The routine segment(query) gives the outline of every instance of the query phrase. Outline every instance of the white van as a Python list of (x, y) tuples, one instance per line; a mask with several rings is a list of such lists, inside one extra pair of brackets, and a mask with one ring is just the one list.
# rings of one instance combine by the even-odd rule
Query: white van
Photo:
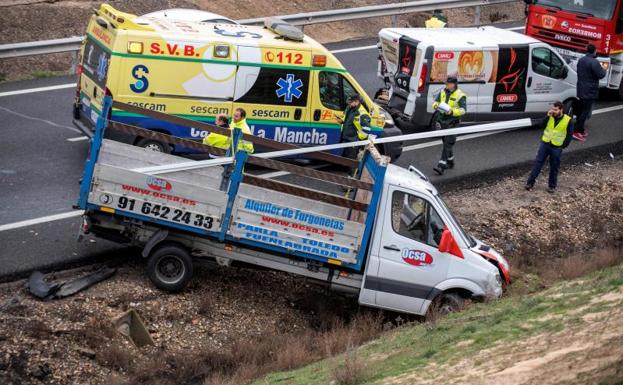
[(410, 121), (417, 126), (430, 126), (434, 113), (432, 104), (437, 94), (441, 91), (448, 76), (456, 76), (459, 81), (459, 86), (467, 96), (467, 113), (462, 122), (499, 121), (526, 117), (533, 118), (542, 118), (554, 101), (563, 101), (568, 109), (572, 107), (575, 100), (577, 75), (551, 46), (528, 36), (495, 27), (428, 29), (422, 28), (387, 28), (379, 31), (379, 59), (378, 74), (385, 82), (387, 87), (377, 92), (377, 100), (386, 105), (392, 115)]

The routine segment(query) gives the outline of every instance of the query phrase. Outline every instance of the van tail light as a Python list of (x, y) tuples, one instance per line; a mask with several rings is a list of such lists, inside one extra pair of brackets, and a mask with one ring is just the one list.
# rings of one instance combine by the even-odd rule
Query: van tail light
[(425, 89), (425, 84), (427, 75), (428, 67), (427, 69), (427, 64), (423, 64), (421, 71), (421, 72), (418, 83), (418, 88), (417, 92), (419, 93), (423, 93)]

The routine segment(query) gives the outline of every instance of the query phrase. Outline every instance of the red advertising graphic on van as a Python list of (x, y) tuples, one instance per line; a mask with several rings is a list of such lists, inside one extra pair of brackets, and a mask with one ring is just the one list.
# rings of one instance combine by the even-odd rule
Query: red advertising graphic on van
[(515, 46), (500, 46), (496, 83), (494, 93), (494, 102), (492, 106), (492, 112), (521, 112), (525, 111), (526, 102), (527, 96), (526, 97), (525, 81), (528, 67), (529, 49), (527, 45)]
[(513, 103), (517, 101), (518, 100), (518, 96), (515, 94), (499, 94), (501, 95), (497, 95), (496, 98), (497, 103)]
[(403, 261), (411, 265), (418, 266), (424, 265), (428, 265), (432, 264), (433, 260), (432, 255), (424, 251), (403, 248), (401, 254)]
[(440, 52), (435, 52), (434, 58), (437, 60), (444, 61), (448, 61), (453, 59), (454, 57), (454, 53), (450, 51), (438, 51)]

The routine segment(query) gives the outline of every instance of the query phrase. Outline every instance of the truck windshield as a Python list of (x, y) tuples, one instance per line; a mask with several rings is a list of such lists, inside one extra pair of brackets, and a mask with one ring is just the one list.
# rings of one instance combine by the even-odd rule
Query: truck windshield
[(444, 209), (446, 213), (449, 217), (453, 225), (458, 231), (460, 236), (469, 247), (474, 247), (476, 244), (475, 240), (471, 236), (465, 232), (460, 224), (456, 218), (443, 200), (439, 195), (435, 195), (435, 197), (440, 206)]
[(602, 19), (611, 20), (616, 6), (616, 0), (535, 0), (534, 3), (539, 5), (552, 7), (561, 10), (577, 13), (593, 16)]

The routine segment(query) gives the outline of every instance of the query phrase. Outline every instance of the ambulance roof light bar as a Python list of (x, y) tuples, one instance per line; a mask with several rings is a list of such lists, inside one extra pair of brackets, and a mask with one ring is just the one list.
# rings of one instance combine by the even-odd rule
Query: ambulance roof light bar
[(264, 23), (264, 27), (272, 31), (278, 35), (284, 38), (295, 41), (304, 41), (304, 33), (297, 27), (288, 23), (285, 21), (275, 17), (270, 17), (265, 19)]

